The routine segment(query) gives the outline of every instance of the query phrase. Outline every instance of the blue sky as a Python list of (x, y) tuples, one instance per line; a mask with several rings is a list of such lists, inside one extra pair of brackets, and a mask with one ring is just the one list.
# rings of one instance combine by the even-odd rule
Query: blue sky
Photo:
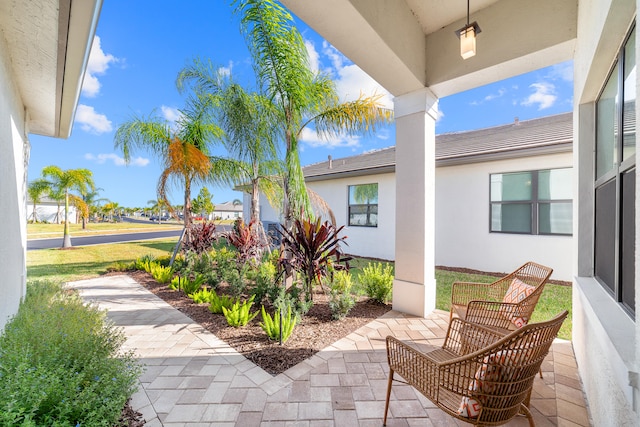
[[(173, 0), (106, 0), (103, 5), (71, 137), (63, 140), (31, 135), (31, 154), (28, 180), (38, 179), (44, 166), (53, 165), (66, 169), (87, 168), (92, 171), (101, 197), (128, 207), (145, 207), (148, 201), (156, 198), (156, 186), (161, 170), (158, 159), (145, 152), (134, 152), (130, 165), (123, 164), (122, 153), (114, 150), (113, 137), (118, 126), (133, 116), (147, 116), (153, 112), (169, 121), (175, 120), (179, 109), (184, 107), (185, 97), (177, 92), (175, 81), (178, 72), (196, 58), (209, 59), (232, 74), (235, 80), (252, 89), (255, 83), (249, 54), (239, 28), (239, 21), (228, 1), (192, 0), (180, 2)], [(572, 65), (568, 62), (441, 99), (439, 105), (441, 115), (436, 127), (437, 133), (478, 129), (512, 122), (515, 117), (523, 120), (570, 111), (572, 107)], [(312, 66), (332, 74), (343, 99), (355, 99), (361, 92), (385, 94), (385, 101), (391, 108), (393, 99), (368, 76), (298, 19), (298, 27), (306, 41)], [(365, 138), (338, 138), (328, 141), (320, 140), (310, 132), (304, 133), (300, 153), (302, 165), (325, 160), (329, 154), (337, 158), (395, 145), (395, 133), (392, 125), (383, 129), (374, 136)], [(209, 186), (216, 203), (242, 198), (240, 193), (230, 189)], [(177, 187), (169, 194), (175, 203), (182, 203), (182, 192)], [(477, 54), (481, 54), (482, 44), (479, 37)], [(197, 187), (191, 197), (197, 196)]]

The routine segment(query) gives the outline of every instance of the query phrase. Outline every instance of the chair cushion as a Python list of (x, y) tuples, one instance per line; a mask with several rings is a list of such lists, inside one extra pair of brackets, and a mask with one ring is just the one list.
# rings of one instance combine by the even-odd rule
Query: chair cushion
[[(503, 381), (503, 370), (511, 370), (506, 367), (509, 363), (513, 351), (507, 350), (495, 353), (485, 357), (482, 364), (475, 373), (474, 378), (469, 385), (468, 389), (471, 393), (473, 397), (463, 396), (458, 412), (460, 416), (468, 418), (477, 418), (480, 412), (483, 403), (486, 403), (487, 394), (494, 392), (499, 382)], [(506, 371), (504, 376), (509, 376)]]
[[(514, 277), (503, 299), (503, 302), (516, 304), (519, 303), (534, 292), (537, 287), (529, 285)], [(528, 323), (528, 318), (509, 313), (509, 319), (518, 329)]]

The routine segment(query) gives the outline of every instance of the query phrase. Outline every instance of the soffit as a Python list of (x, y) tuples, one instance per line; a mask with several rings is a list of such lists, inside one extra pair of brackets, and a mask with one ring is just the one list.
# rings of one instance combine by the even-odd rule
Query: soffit
[(305, 0), (282, 0), (283, 4), (320, 34), (396, 97), (427, 87), (439, 98), (567, 60), (572, 59), (577, 31), (577, 0), (470, 0), (470, 21), (477, 21), (482, 30), (478, 37), (478, 54), (474, 57), (464, 61), (459, 54), (459, 41), (454, 32), (466, 24), (467, 2), (462, 0), (327, 0), (312, 2)]
[(27, 113), (29, 132), (56, 137), (67, 137), (70, 133), (88, 57), (101, 6), (103, 0), (42, 0), (36, 1), (14, 0), (0, 0), (0, 35), (4, 38), (8, 50), (7, 54), (13, 70), (13, 78)]

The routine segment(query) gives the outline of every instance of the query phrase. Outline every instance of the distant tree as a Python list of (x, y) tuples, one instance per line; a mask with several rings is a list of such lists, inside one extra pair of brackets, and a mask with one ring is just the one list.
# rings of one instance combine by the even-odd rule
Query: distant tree
[(33, 204), (32, 219), (34, 223), (38, 222), (36, 205), (39, 204), (44, 196), (49, 193), (50, 189), (49, 183), (45, 180), (41, 178), (35, 180), (28, 184), (27, 190), (29, 198), (31, 199)]
[(72, 247), (69, 232), (69, 219), (68, 215), (69, 209), (69, 196), (71, 191), (76, 191), (81, 195), (86, 194), (90, 191), (95, 190), (95, 186), (93, 180), (91, 171), (87, 169), (73, 169), (63, 170), (57, 166), (51, 166), (44, 167), (42, 173), (43, 177), (49, 184), (53, 194), (64, 194), (65, 212), (63, 243), (62, 248)]
[(92, 215), (94, 218), (97, 216), (101, 203), (109, 201), (105, 198), (99, 198), (99, 192), (102, 191), (102, 188), (97, 188), (88, 192), (82, 195), (82, 199), (87, 206), (88, 211), (87, 213), (87, 217), (82, 216), (82, 229), (86, 229), (86, 222)]
[(213, 196), (209, 191), (207, 187), (202, 187), (198, 195), (192, 202), (192, 211), (195, 213), (203, 214), (207, 216), (207, 217), (214, 211)]

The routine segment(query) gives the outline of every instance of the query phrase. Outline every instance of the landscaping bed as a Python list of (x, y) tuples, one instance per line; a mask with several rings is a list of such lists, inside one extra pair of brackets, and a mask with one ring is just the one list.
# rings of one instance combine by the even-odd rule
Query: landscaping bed
[[(128, 274), (147, 289), (185, 314), (206, 329), (228, 344), (237, 351), (269, 373), (276, 375), (301, 362), (314, 354), (389, 311), (392, 306), (373, 302), (365, 297), (359, 299), (345, 318), (340, 320), (333, 320), (331, 311), (328, 304), (329, 296), (317, 290), (313, 296), (313, 305), (297, 324), (288, 340), (282, 345), (269, 339), (259, 325), (261, 319), (259, 315), (244, 327), (236, 328), (229, 326), (224, 316), (210, 312), (206, 303), (196, 304), (182, 292), (169, 289), (166, 284), (160, 284), (144, 271), (133, 271)], [(226, 293), (224, 284), (216, 290), (222, 294)], [(255, 304), (253, 310), (259, 310), (259, 305)]]

